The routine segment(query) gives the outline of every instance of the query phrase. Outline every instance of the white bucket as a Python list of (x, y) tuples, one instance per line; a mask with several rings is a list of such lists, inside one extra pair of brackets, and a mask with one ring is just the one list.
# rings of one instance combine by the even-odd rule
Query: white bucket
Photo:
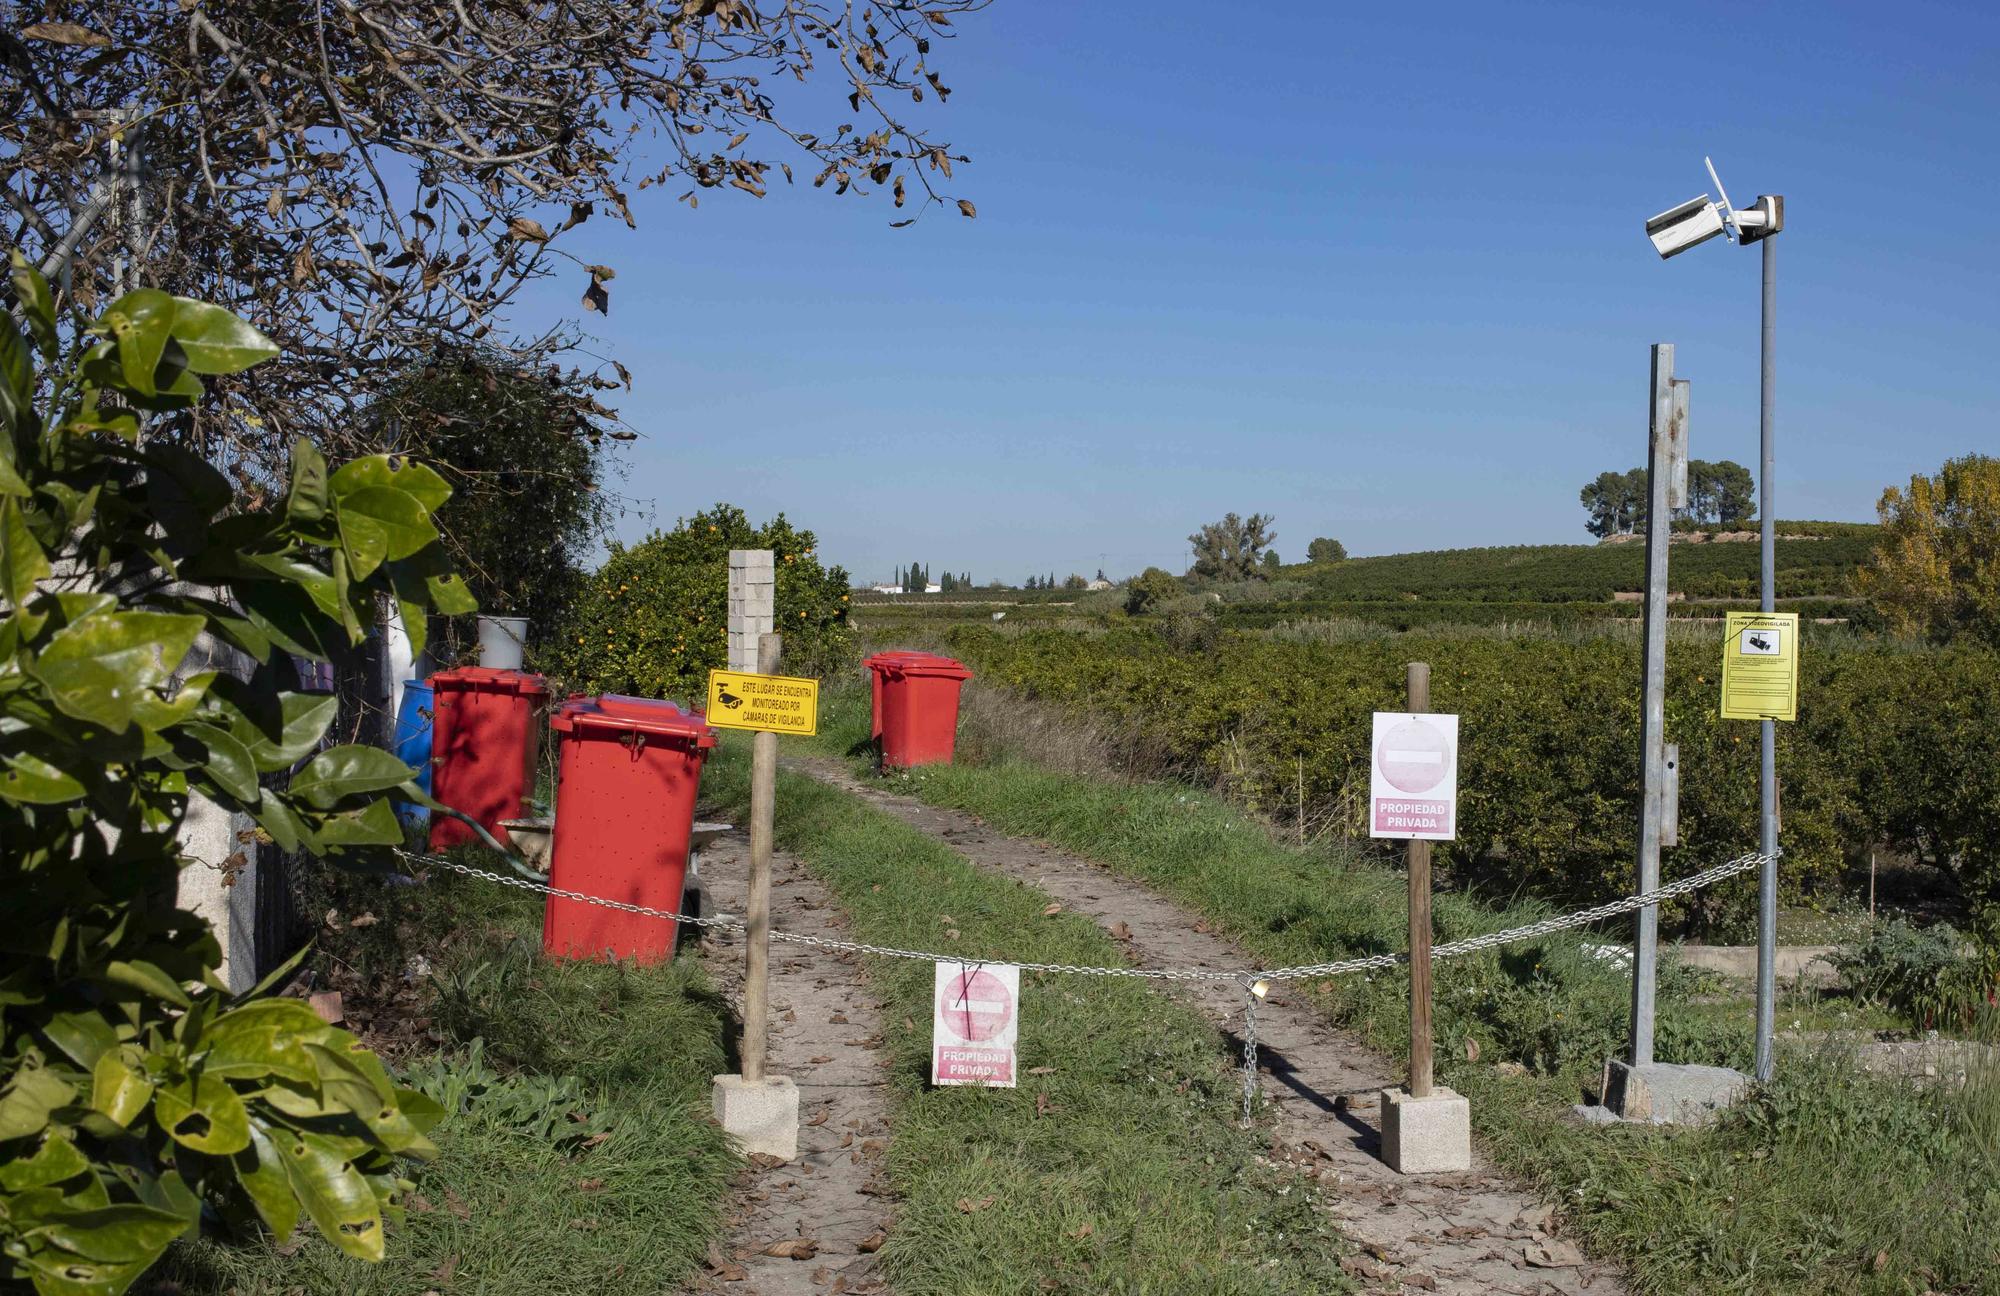
[(479, 664), (485, 668), (517, 670), (522, 667), (525, 642), (529, 624), (527, 618), (488, 616), (482, 615), (477, 618), (477, 631), (480, 653)]

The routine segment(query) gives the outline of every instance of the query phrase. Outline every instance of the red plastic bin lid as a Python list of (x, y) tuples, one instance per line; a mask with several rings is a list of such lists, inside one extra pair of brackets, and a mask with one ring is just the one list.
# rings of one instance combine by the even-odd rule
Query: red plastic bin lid
[(906, 676), (968, 680), (973, 677), (972, 672), (959, 661), (938, 655), (925, 653), (911, 656), (888, 664), (887, 669)]
[(561, 705), (550, 721), (551, 727), (560, 731), (594, 731), (612, 734), (636, 733), (684, 739), (703, 749), (716, 746), (716, 733), (698, 716), (684, 711), (672, 701), (609, 694), (596, 697), (573, 697)]
[(544, 676), (519, 670), (466, 666), (435, 672), (429, 680), (434, 689), (457, 688), (465, 689), (482, 687), (531, 695), (546, 695), (548, 691)]

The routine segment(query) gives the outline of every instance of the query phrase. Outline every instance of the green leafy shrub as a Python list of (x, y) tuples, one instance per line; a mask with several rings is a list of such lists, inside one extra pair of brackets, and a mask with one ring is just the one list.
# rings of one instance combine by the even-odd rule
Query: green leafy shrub
[(1183, 597), (1188, 592), (1183, 582), (1161, 568), (1149, 567), (1127, 584), (1124, 606), (1127, 613), (1136, 616), (1151, 613), (1160, 605)]
[[(10, 913), (0, 944), (0, 1279), (67, 1296), (121, 1293), (211, 1206), (225, 1223), (287, 1237), (303, 1215), (348, 1255), (379, 1260), (403, 1190), (396, 1158), (429, 1155), (436, 1104), (392, 1082), (379, 1059), (296, 1000), (259, 998), (288, 968), (235, 999), (215, 974), (221, 951), (204, 920), (172, 904), (181, 859), (177, 833), (193, 793), (254, 818), (260, 834), (287, 850), (344, 857), (403, 839), (385, 794), (417, 796), (407, 767), (374, 748), (320, 745), (335, 716), (333, 697), (298, 691), (289, 654), (325, 659), (338, 645), (359, 643), (380, 596), (400, 600), (414, 638), (429, 612), (468, 612), (474, 603), (443, 561), (431, 515), (450, 492), (428, 468), (383, 457), (355, 460), (332, 472), (309, 442), (295, 445), (288, 490), (260, 504), (236, 500), (227, 479), (168, 435), (203, 396), (202, 376), (244, 371), (275, 353), (266, 338), (220, 308), (147, 289), (128, 294), (77, 330), (67, 358), (49, 286), (16, 254), (11, 284), (26, 334), (0, 315), (0, 843), (0, 882)], [(231, 646), (256, 666), (246, 679), (210, 670), (179, 673), (198, 641)]]
[(785, 639), (784, 672), (797, 675), (832, 675), (851, 662), (856, 651), (848, 620), (847, 573), (819, 564), (813, 532), (797, 530), (782, 514), (761, 528), (751, 526), (743, 510), (720, 503), (630, 547), (614, 546), (602, 567), (586, 581), (539, 665), (579, 690), (677, 698), (705, 697), (709, 670), (727, 666), (728, 592), (727, 555), (731, 549), (771, 549), (776, 567), (776, 627)]
[(459, 1053), (430, 1055), (411, 1065), (404, 1078), (417, 1090), (436, 1102), (447, 1117), (474, 1112), (488, 1124), (562, 1147), (581, 1143), (604, 1132), (605, 1120), (591, 1115), (592, 1097), (576, 1077), (519, 1073), (505, 1076), (486, 1065), (484, 1040), (476, 1037)]
[(1946, 923), (1920, 928), (1899, 917), (1876, 928), (1866, 940), (1840, 947), (1832, 961), (1860, 1003), (1887, 1007), (1927, 1027), (1968, 1027), (1991, 992), (1991, 984), (1982, 978), (1980, 964), (1966, 953), (1964, 935)]
[[(537, 368), (524, 369), (491, 349), (447, 343), (391, 382), (362, 413), (371, 446), (413, 455), (434, 467), (453, 489), (436, 519), (447, 553), (486, 611), (528, 617), (531, 636), (545, 638), (572, 586), (579, 557), (588, 554), (609, 525), (611, 510), (600, 487), (609, 466), (603, 442), (633, 436), (605, 422), (584, 380)], [(469, 619), (435, 626), (441, 637), (470, 641), (475, 631)]]

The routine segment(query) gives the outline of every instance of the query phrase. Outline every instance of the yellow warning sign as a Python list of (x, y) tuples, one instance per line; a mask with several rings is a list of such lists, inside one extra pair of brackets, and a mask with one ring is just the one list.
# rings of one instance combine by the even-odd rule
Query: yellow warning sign
[(710, 670), (706, 722), (713, 727), (765, 731), (812, 736), (816, 733), (819, 680), (720, 670)]
[(1728, 612), (1721, 679), (1721, 717), (1727, 719), (1796, 721), (1798, 704), (1799, 616), (1795, 613)]

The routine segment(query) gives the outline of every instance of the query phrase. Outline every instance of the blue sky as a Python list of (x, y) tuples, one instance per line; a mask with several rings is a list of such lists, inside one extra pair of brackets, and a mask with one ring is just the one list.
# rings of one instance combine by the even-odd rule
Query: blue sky
[[(625, 363), (637, 382), (620, 407), (644, 438), (626, 453), (627, 539), (721, 499), (814, 528), (825, 556), (868, 578), (915, 559), (986, 578), (1184, 566), (1188, 531), (1228, 510), (1276, 513), (1279, 552), (1295, 560), (1313, 535), (1335, 535), (1357, 554), (1452, 546), (1586, 540), (1577, 489), (1600, 471), (1643, 462), (1648, 344), (1672, 340), (1691, 388), (1693, 454), (1756, 465), (1757, 253), (1717, 241), (1662, 264), (1643, 237), (1643, 219), (1709, 187), (1700, 159), (1711, 152), (1736, 201), (1783, 192), (1789, 211), (1779, 250), (1779, 516), (1866, 520), (1883, 486), (1968, 451), (2000, 447), (2000, 5), (1436, 3), (1407, 6), (1000, 0), (932, 58), (955, 93), (930, 119), (971, 162), (954, 184), (979, 207), (977, 221), (940, 209), (897, 231), (887, 202), (777, 186), (764, 201), (719, 193), (691, 212), (657, 190), (635, 205), (639, 231), (593, 221), (564, 247), (618, 269), (609, 319), (590, 318), (594, 348)], [(523, 304), (517, 325), (575, 311), (575, 273)]]

